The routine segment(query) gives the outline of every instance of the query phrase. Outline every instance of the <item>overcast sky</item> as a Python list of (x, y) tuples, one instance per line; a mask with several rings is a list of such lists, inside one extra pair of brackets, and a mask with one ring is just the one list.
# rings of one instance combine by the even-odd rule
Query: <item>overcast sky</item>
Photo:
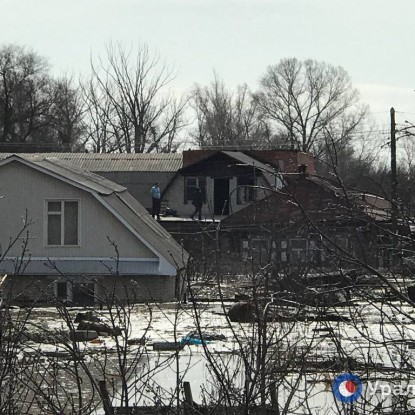
[(177, 69), (178, 74), (174, 85), (179, 89), (187, 89), (195, 83), (206, 84), (212, 79), (214, 69), (230, 87), (245, 81), (254, 90), (267, 65), (277, 64), (281, 58), (294, 57), (301, 59), (311, 58), (342, 66), (347, 70), (354, 84), (361, 92), (362, 101), (368, 103), (380, 123), (388, 124), (390, 107), (394, 106), (399, 113), (396, 121), (415, 120), (415, 0), (234, 0), (0, 0), (0, 43), (15, 43), (33, 48), (40, 55), (48, 57), (55, 73), (76, 73), (88, 71), (90, 52), (94, 55), (104, 54), (105, 44), (111, 41), (129, 44), (146, 43)]

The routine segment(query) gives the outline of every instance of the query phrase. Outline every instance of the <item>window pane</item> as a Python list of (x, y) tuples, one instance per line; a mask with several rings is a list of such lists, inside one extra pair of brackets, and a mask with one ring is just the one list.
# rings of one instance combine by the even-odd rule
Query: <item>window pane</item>
[(60, 212), (61, 210), (61, 203), (60, 201), (58, 202), (48, 202), (48, 212)]
[(187, 186), (192, 187), (197, 187), (197, 179), (195, 178), (188, 177), (187, 180)]
[(290, 245), (291, 249), (305, 250), (307, 246), (306, 245), (306, 240), (304, 239), (291, 239), (290, 241)]
[(186, 177), (185, 180), (185, 193), (184, 202), (187, 203), (193, 200), (197, 186), (201, 189), (203, 198), (203, 201), (206, 202), (206, 178), (204, 177)]
[(50, 245), (61, 245), (61, 215), (59, 214), (48, 214), (48, 219), (47, 240), (47, 244)]
[(57, 298), (62, 299), (66, 299), (67, 297), (67, 283), (65, 282), (57, 282), (57, 287), (56, 291), (57, 295)]
[(197, 187), (197, 182), (196, 178), (192, 178), (188, 177), (186, 178), (185, 197), (185, 203), (186, 203), (193, 200), (195, 188)]
[(202, 192), (203, 198), (204, 203), (206, 203), (207, 198), (206, 197), (206, 178), (204, 177), (199, 177), (198, 182), (199, 188), (200, 188)]
[(78, 202), (65, 202), (64, 205), (64, 245), (78, 245)]
[(187, 177), (185, 177), (184, 196), (184, 203), (186, 204), (193, 199), (193, 191), (197, 184), (195, 178)]

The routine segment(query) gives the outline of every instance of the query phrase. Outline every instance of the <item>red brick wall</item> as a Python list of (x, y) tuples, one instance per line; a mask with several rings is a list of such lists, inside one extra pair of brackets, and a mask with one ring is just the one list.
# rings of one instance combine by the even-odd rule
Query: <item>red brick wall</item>
[(219, 152), (216, 150), (186, 150), (184, 151), (183, 152), (183, 167), (185, 167), (192, 164), (197, 162), (213, 154)]

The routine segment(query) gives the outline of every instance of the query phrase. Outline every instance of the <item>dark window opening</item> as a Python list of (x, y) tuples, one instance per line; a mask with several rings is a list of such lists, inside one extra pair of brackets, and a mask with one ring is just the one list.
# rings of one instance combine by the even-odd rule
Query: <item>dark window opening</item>
[(73, 298), (72, 300), (74, 304), (82, 306), (93, 305), (95, 301), (95, 296), (94, 283), (82, 283), (80, 284), (78, 283), (73, 285)]
[(214, 215), (229, 215), (229, 178), (214, 178)]
[(254, 175), (247, 175), (237, 176), (237, 204), (245, 204), (251, 202), (255, 200)]
[(65, 300), (67, 299), (68, 290), (67, 287), (67, 283), (65, 282), (57, 282), (56, 285), (56, 296), (58, 299)]
[(185, 177), (184, 196), (184, 202), (185, 204), (192, 203), (195, 194), (196, 188), (200, 188), (202, 192), (203, 197), (203, 201), (206, 202), (206, 178), (204, 177)]

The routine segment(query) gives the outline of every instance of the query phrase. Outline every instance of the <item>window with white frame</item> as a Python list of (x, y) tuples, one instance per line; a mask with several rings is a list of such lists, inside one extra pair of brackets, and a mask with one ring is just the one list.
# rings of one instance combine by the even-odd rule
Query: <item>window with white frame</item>
[(307, 241), (306, 239), (298, 238), (294, 238), (296, 239), (291, 239), (289, 240), (290, 252), (290, 262), (293, 263), (297, 263), (304, 262), (306, 261)]
[(319, 265), (323, 262), (325, 261), (325, 254), (324, 250), (322, 246), (321, 237), (317, 236), (314, 237), (317, 239), (310, 239), (309, 242), (309, 258), (312, 263)]
[(47, 223), (46, 238), (48, 246), (74, 246), (79, 245), (79, 202), (71, 200), (51, 200), (47, 202)]
[(247, 240), (242, 240), (241, 243), (241, 250), (242, 256), (245, 260), (246, 259), (249, 257), (249, 241)]
[(287, 252), (288, 245), (286, 240), (282, 240), (280, 244), (281, 250), (281, 260), (282, 262), (286, 262), (288, 261), (288, 257)]
[(346, 235), (336, 235), (335, 240), (337, 247), (347, 251), (349, 247), (349, 241)]
[(255, 200), (255, 187), (254, 176), (252, 175), (237, 176), (237, 204), (246, 204)]

